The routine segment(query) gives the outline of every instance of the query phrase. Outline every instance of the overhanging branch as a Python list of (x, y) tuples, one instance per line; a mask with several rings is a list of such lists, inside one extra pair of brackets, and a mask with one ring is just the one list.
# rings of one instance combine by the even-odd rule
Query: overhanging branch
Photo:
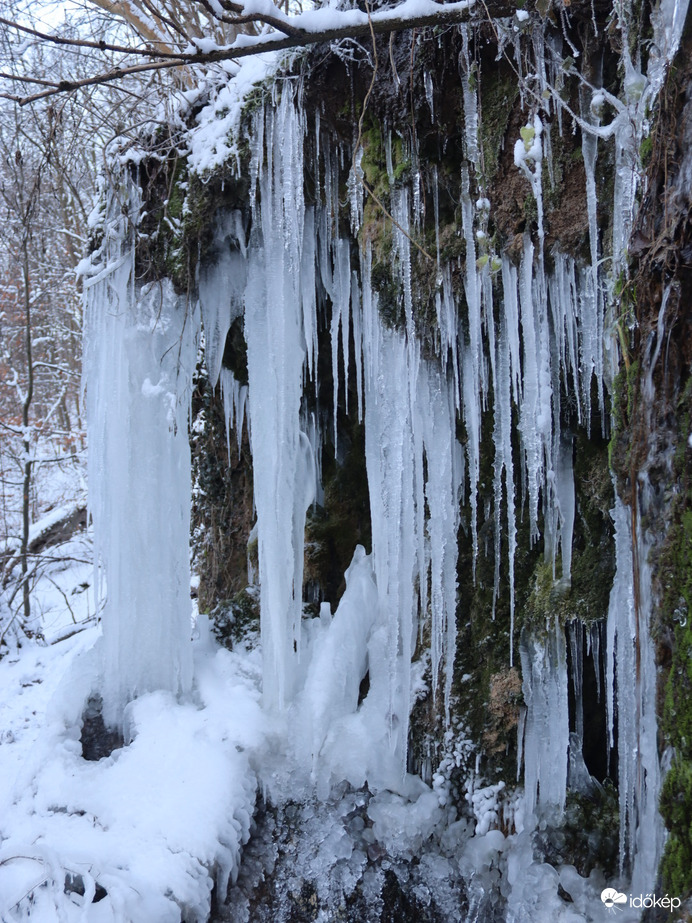
[[(113, 68), (105, 72), (74, 81), (64, 80), (54, 83), (43, 91), (27, 96), (5, 93), (0, 95), (23, 105), (58, 94), (73, 91), (83, 87), (116, 82), (129, 75), (199, 64), (203, 65), (239, 59), (266, 52), (287, 50), (350, 38), (354, 39), (406, 30), (448, 26), (468, 21), (478, 9), (487, 16), (509, 16), (515, 10), (504, 0), (483, 3), (481, 7), (473, 0), (442, 4), (434, 1), (407, 0), (397, 6), (372, 13), (370, 18), (359, 10), (340, 11), (327, 10), (329, 26), (320, 27), (321, 10), (288, 18), (288, 23), (281, 22), (281, 30), (262, 35), (239, 35), (232, 44), (207, 51), (198, 50), (177, 53), (159, 52), (152, 48), (125, 48), (104, 43), (58, 38), (41, 34), (23, 27), (17, 27), (43, 39), (60, 43), (145, 56), (151, 59), (145, 62)], [(249, 21), (248, 14), (229, 20), (232, 25)], [(252, 13), (252, 21), (267, 23), (267, 18)], [(1, 18), (0, 23), (17, 26)], [(225, 8), (236, 6), (230, 3)]]

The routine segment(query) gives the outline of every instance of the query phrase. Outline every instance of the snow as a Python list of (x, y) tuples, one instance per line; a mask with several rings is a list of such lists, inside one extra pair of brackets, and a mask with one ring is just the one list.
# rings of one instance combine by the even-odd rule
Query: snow
[[(240, 849), (248, 837), (256, 786), (249, 755), (262, 740), (264, 723), (260, 707), (259, 668), (227, 651), (217, 650), (203, 637), (195, 645), (195, 702), (180, 706), (169, 693), (155, 692), (139, 697), (125, 712), (131, 742), (98, 762), (83, 761), (79, 741), (81, 709), (91, 681), (98, 673), (100, 632), (93, 627), (65, 641), (46, 647), (30, 646), (16, 660), (2, 662), (3, 681), (20, 682), (22, 695), (2, 706), (8, 714), (0, 750), (0, 811), (3, 839), (0, 849), (0, 916), (10, 921), (31, 918), (139, 923), (181, 919), (207, 920), (214, 873), (220, 885), (237, 871)], [(84, 899), (64, 891), (65, 875), (81, 876), (88, 890)], [(90, 903), (94, 885), (108, 893), (96, 903)], [(226, 708), (231, 698), (235, 709)]]
[(274, 52), (257, 55), (244, 59), (233, 78), (224, 85), (215, 97), (212, 104), (204, 107), (197, 117), (198, 125), (189, 132), (189, 151), (188, 161), (190, 169), (202, 176), (217, 166), (234, 160), (237, 156), (237, 139), (242, 107), (249, 93), (253, 90), (276, 69), (279, 60)]

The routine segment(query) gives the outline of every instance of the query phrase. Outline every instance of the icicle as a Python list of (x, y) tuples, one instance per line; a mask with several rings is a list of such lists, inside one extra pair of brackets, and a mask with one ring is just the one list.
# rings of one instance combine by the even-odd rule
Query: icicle
[(521, 771), (523, 763), (525, 732), (527, 710), (525, 706), (520, 706), (519, 713), (519, 717), (517, 731), (517, 759), (516, 780), (518, 784), (521, 777)]
[[(279, 105), (266, 113), (266, 164), (260, 173), (261, 205), (255, 206), (245, 299), (245, 332), (248, 349), (248, 366), (255, 505), (257, 510), (262, 643), (264, 663), (264, 700), (269, 708), (283, 708), (293, 695), (299, 651), (302, 604), (302, 574), (305, 513), (315, 494), (315, 466), (309, 439), (300, 431), (300, 411), (304, 362), (306, 355), (303, 297), (306, 289), (301, 279), (306, 216), (302, 194), (304, 117), (296, 110), (290, 85), (285, 83)], [(315, 301), (308, 295), (307, 305), (311, 310)], [(315, 329), (316, 321), (311, 320), (310, 330)], [(312, 265), (305, 268), (311, 278)]]
[(135, 697), (157, 689), (185, 695), (191, 688), (192, 660), (190, 641), (189, 545), (191, 489), (187, 410), (197, 351), (198, 318), (190, 315), (186, 300), (177, 296), (169, 280), (137, 289), (135, 284), (133, 232), (127, 221), (137, 222), (140, 192), (131, 186), (128, 192), (129, 219), (122, 214), (122, 203), (114, 196), (110, 203), (103, 252), (104, 271), (86, 282), (85, 372), (89, 382), (87, 397), (91, 505), (95, 527), (95, 551), (106, 572), (108, 593), (103, 618), (104, 720), (108, 726), (120, 725), (126, 704)]
[(559, 547), (562, 557), (562, 570), (560, 583), (563, 588), (567, 588), (571, 581), (571, 564), (572, 542), (575, 512), (575, 495), (572, 457), (573, 453), (573, 440), (570, 434), (565, 434), (555, 444), (552, 462), (552, 469), (546, 474), (548, 487), (544, 513), (545, 529), (545, 555), (552, 562), (554, 580), (556, 560)]
[(433, 84), (431, 72), (427, 71), (424, 74), (424, 83), (426, 98), (430, 113), (431, 123), (435, 125), (433, 93)]
[(568, 766), (569, 736), (566, 648), (563, 628), (556, 619), (552, 625), (548, 625), (545, 639), (536, 640), (532, 638), (522, 639), (521, 652), (524, 697), (527, 705), (524, 752), (525, 772), (525, 815), (533, 815), (538, 808), (553, 808), (562, 811), (565, 802)]
[(314, 207), (310, 207), (305, 210), (302, 253), (302, 261), (300, 278), (301, 282), (301, 299), (303, 307), (303, 324), (305, 340), (307, 347), (307, 364), (309, 373), (317, 389), (318, 334), (317, 330), (315, 265), (316, 253), (316, 233)]
[(404, 296), (404, 305), (406, 329), (409, 338), (415, 338), (415, 330), (413, 314), (411, 279), (411, 270), (409, 194), (406, 188), (393, 191), (393, 213), (398, 225), (393, 227), (394, 235), (393, 271), (398, 273), (401, 280)]
[(422, 428), (427, 466), (425, 497), (429, 513), (427, 528), (429, 550), (431, 597), (431, 642), (433, 694), (437, 691), (439, 665), (444, 654), (446, 659), (445, 694), (445, 707), (448, 715), (452, 680), (456, 634), (455, 620), (458, 512), (463, 458), (456, 434), (453, 394), (446, 375), (437, 367), (427, 364), (419, 376), (417, 424)]
[(235, 431), (238, 450), (240, 454), (242, 439), (242, 434), (246, 410), (247, 386), (240, 384), (229, 369), (221, 368), (220, 381), (224, 407), (228, 456), (230, 465), (230, 432)]
[(469, 28), (466, 23), (460, 26), (462, 37), (462, 53), (464, 60), (464, 69), (462, 75), (462, 82), (466, 155), (467, 160), (476, 165), (479, 160), (478, 133), (478, 105), (476, 89), (471, 80), (471, 62), (469, 52)]
[(539, 493), (543, 485), (544, 471), (544, 436), (550, 433), (552, 421), (550, 407), (542, 392), (543, 378), (541, 374), (541, 353), (539, 349), (541, 337), (537, 335), (532, 282), (533, 246), (527, 235), (525, 239), (520, 271), (520, 303), (524, 353), (525, 360), (519, 428), (521, 432), (527, 471), (529, 499), (530, 537), (533, 543), (539, 536), (538, 523)]
[(210, 383), (213, 389), (218, 382), (227, 334), (233, 321), (244, 313), (243, 297), (246, 281), (245, 236), (240, 212), (236, 210), (222, 216), (217, 222), (214, 235), (215, 249), (210, 257), (200, 270), (198, 283), (201, 311), (205, 334), (205, 354)]
[(484, 397), (487, 386), (484, 364), (481, 322), (481, 291), (476, 263), (475, 236), (473, 226), (473, 205), (470, 198), (468, 169), (465, 165), (462, 169), (462, 220), (466, 251), (466, 270), (464, 280), (465, 295), (468, 307), (468, 345), (463, 354), (462, 373), (463, 412), (467, 433), (467, 448), (471, 513), (471, 525), (473, 552), (473, 570), (474, 582), (478, 550), (477, 527), (477, 488), (479, 479), (480, 465), (481, 402)]
[(337, 442), (338, 400), (340, 376), (339, 369), (339, 330), (341, 326), (341, 340), (344, 365), (344, 380), (345, 402), (347, 408), (349, 341), (349, 323), (350, 313), (349, 309), (351, 289), (350, 248), (349, 241), (344, 238), (333, 241), (334, 255), (334, 268), (332, 274), (323, 271), (323, 283), (332, 303), (332, 313), (330, 329), (332, 359), (334, 448), (336, 453)]
[(602, 695), (601, 680), (601, 627), (602, 623), (600, 620), (591, 625), (590, 631), (591, 645), (591, 650), (594, 666), (596, 683), (597, 700), (600, 704)]
[[(646, 893), (653, 888), (662, 844), (662, 835), (657, 813), (660, 774), (656, 738), (656, 676), (655, 653), (649, 627), (651, 611), (651, 568), (648, 562), (648, 547), (638, 530), (633, 539), (630, 512), (616, 495), (615, 515), (616, 574), (610, 598), (608, 618), (607, 685), (607, 704), (609, 731), (612, 740), (614, 709), (618, 717), (618, 783), (620, 806), (620, 846), (621, 868), (632, 862), (632, 893)], [(637, 556), (638, 581), (636, 587), (633, 555)]]
[(301, 424), (303, 432), (305, 433), (310, 445), (310, 453), (312, 457), (314, 465), (315, 489), (315, 495), (314, 502), (320, 505), (324, 505), (324, 493), (322, 479), (322, 450), (323, 446), (321, 429), (315, 414), (311, 412), (308, 416), (304, 417)]
[(387, 174), (390, 187), (394, 185), (395, 181), (392, 152), (392, 139), (391, 130), (386, 131), (385, 150), (385, 161)]
[[(375, 298), (366, 298), (364, 293), (364, 310), (370, 311), (367, 327), (380, 328), (373, 342), (363, 341), (369, 353), (368, 365), (373, 374), (367, 376), (365, 412), (366, 458), (370, 496), (373, 553), (381, 620), (386, 634), (386, 665), (389, 693), (388, 720), (392, 751), (403, 772), (405, 767), (410, 706), (410, 667), (417, 601), (414, 590), (420, 539), (417, 530), (414, 444), (411, 423), (409, 352), (405, 340), (393, 330), (382, 329)], [(392, 382), (400, 383), (399, 387), (389, 387)]]
[(512, 453), (512, 421), (510, 355), (511, 349), (508, 328), (509, 319), (506, 311), (502, 317), (501, 328), (496, 347), (497, 353), (496, 364), (497, 376), (493, 387), (495, 420), (493, 438), (495, 452), (494, 469), (495, 555), (495, 570), (493, 600), (493, 616), (499, 592), (501, 559), (502, 476), (504, 471), (506, 497), (510, 618), (510, 666), (513, 665), (514, 619), (515, 607), (515, 587), (514, 566), (516, 551), (516, 526), (514, 472)]
[(362, 146), (356, 153), (347, 182), (347, 186), (349, 197), (351, 225), (351, 231), (354, 237), (357, 236), (363, 221), (364, 190), (363, 183), (364, 174), (361, 164), (364, 153)]
[(522, 400), (521, 375), (521, 344), (519, 328), (518, 276), (516, 268), (511, 264), (507, 255), (503, 253), (502, 260), (502, 276), (504, 317), (510, 362), (510, 378), (512, 386), (512, 394), (514, 402), (519, 405)]
[(574, 619), (567, 624), (567, 628), (570, 646), (571, 671), (575, 705), (575, 732), (579, 742), (580, 751), (583, 744), (584, 736), (583, 684), (583, 662), (584, 658), (583, 647), (583, 623), (578, 619)]

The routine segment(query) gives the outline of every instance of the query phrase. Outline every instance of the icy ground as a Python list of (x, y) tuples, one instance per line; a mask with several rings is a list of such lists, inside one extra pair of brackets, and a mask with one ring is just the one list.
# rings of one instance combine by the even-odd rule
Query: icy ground
[(83, 760), (80, 739), (82, 710), (88, 693), (98, 686), (100, 629), (94, 626), (51, 644), (32, 642), (0, 662), (0, 721), (3, 728), (0, 749), (0, 919), (16, 920), (154, 923), (206, 919), (213, 883), (211, 869), (222, 888), (237, 866), (241, 844), (247, 839), (255, 797), (255, 776), (249, 756), (261, 740), (263, 724), (259, 703), (257, 658), (215, 649), (205, 636), (195, 641), (196, 684), (193, 700), (181, 705), (164, 693), (147, 694), (133, 703), (127, 715), (130, 743), (98, 761)]
[[(606, 882), (595, 873), (585, 881), (569, 866), (558, 871), (533, 859), (530, 832), (506, 836), (497, 828), (496, 802), (490, 789), (470, 791), (468, 817), (460, 818), (446, 803), (445, 780), (440, 777), (432, 789), (410, 776), (397, 792), (335, 785), (323, 800), (311, 793), (309, 771), (297, 765), (295, 713), (286, 724), (270, 718), (260, 708), (261, 658), (258, 649), (218, 649), (202, 617), (195, 628), (193, 694), (182, 705), (163, 692), (143, 695), (127, 708), (130, 743), (98, 761), (83, 760), (80, 740), (82, 713), (89, 692), (98, 688), (100, 635), (84, 565), (74, 562), (39, 582), (35, 598), (40, 599), (47, 642), (31, 642), (0, 662), (0, 919), (99, 923), (173, 923), (223, 919), (251, 923), (287, 919), (299, 894), (321, 908), (316, 919), (325, 923), (334, 918), (330, 911), (350, 899), (354, 920), (362, 921), (405, 888), (425, 919), (547, 921), (604, 923), (610, 916), (598, 897)], [(62, 549), (65, 558), (87, 554), (90, 536), (78, 534)], [(222, 894), (231, 876), (231, 906), (214, 908), (213, 886)], [(258, 903), (257, 886), (264, 883), (274, 895)], [(240, 850), (253, 831), (238, 878)], [(260, 808), (256, 825), (251, 822), (257, 797)], [(558, 894), (558, 885), (573, 898), (571, 904)], [(618, 920), (630, 923), (627, 912), (618, 912)]]

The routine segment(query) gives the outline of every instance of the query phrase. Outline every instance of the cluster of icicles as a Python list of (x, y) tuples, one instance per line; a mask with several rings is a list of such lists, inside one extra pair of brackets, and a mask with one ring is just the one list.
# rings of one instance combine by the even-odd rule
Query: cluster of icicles
[[(288, 84), (279, 103), (256, 116), (252, 145), (253, 219), (248, 241), (239, 212), (223, 216), (217, 228), (216, 258), (200, 274), (200, 298), (211, 382), (221, 379), (230, 420), (239, 431), (246, 408), (245, 391), (220, 364), (226, 335), (232, 320), (243, 312), (248, 353), (248, 402), (257, 515), (266, 703), (280, 709), (294, 698), (301, 654), (303, 538), (305, 515), (317, 489), (321, 423), (306, 413), (302, 399), (305, 380), (310, 375), (317, 389), (317, 288), (320, 284), (331, 306), (334, 422), (340, 390), (347, 401), (346, 377), (352, 368), (357, 388), (357, 414), (364, 420), (379, 623), (386, 635), (390, 730), (401, 759), (405, 759), (411, 683), (410, 663), (421, 621), (430, 618), (433, 689), (443, 668), (447, 705), (451, 686), (455, 631), (457, 544), (460, 504), (469, 503), (474, 559), (478, 552), (481, 419), (493, 407), (495, 600), (499, 593), (501, 568), (506, 566), (513, 607), (517, 509), (515, 464), (521, 465), (532, 540), (538, 539), (541, 514), (547, 555), (554, 565), (560, 553), (561, 579), (568, 583), (575, 508), (571, 433), (561, 432), (560, 387), (575, 397), (579, 421), (589, 427), (593, 384), (604, 411), (603, 304), (593, 268), (579, 268), (571, 258), (556, 252), (550, 272), (527, 235), (518, 269), (505, 255), (501, 262), (501, 308), (496, 312), (491, 268), (476, 259), (485, 203), (474, 208), (465, 171), (461, 229), (466, 247), (463, 299), (453, 290), (450, 266), (439, 266), (436, 302), (440, 359), (424, 358), (416, 335), (411, 276), (411, 237), (419, 206), (407, 188), (393, 188), (394, 242), (391, 264), (403, 291), (404, 324), (395, 330), (383, 324), (371, 280), (370, 246), (353, 266), (350, 240), (335, 236), (339, 205), (336, 155), (325, 147), (318, 205), (306, 206), (303, 197), (304, 115)], [(512, 414), (517, 413), (521, 442), (520, 459), (512, 451)], [(456, 436), (456, 418), (462, 418), (467, 434), (465, 456)], [(359, 194), (352, 194), (353, 224), (359, 225)], [(509, 537), (506, 562), (499, 553), (503, 529)], [(357, 187), (357, 164), (349, 185)]]
[[(535, 245), (527, 234), (518, 267), (504, 254), (496, 267), (479, 258), (488, 214), (487, 200), (472, 201), (468, 168), (462, 174), (463, 293), (453, 290), (451, 266), (435, 264), (438, 358), (424, 357), (417, 337), (411, 275), (411, 239), (421, 219), (420, 182), (392, 187), (393, 240), (392, 267), (403, 293), (404, 324), (396, 329), (383, 324), (371, 278), (372, 255), (368, 245), (354, 261), (350, 239), (338, 237), (338, 156), (327, 144), (320, 153), (320, 127), (317, 119), (316, 205), (305, 205), (303, 188), (306, 121), (296, 90), (285, 81), (280, 101), (256, 114), (252, 136), (252, 218), (249, 239), (239, 211), (218, 218), (215, 256), (199, 272), (200, 313), (175, 296), (169, 283), (134, 290), (134, 241), (115, 196), (111, 204), (100, 272), (89, 280), (86, 363), (90, 409), (91, 487), (100, 554), (109, 580), (104, 632), (107, 719), (119, 721), (125, 702), (151, 688), (187, 693), (193, 672), (186, 632), (190, 485), (186, 422), (201, 314), (210, 380), (222, 386), (230, 430), (250, 429), (257, 522), (265, 706), (280, 712), (302, 698), (313, 703), (311, 753), (314, 768), (325, 751), (330, 723), (358, 712), (369, 718), (348, 740), (361, 754), (385, 746), (389, 765), (405, 770), (413, 682), (412, 659), (419, 633), (429, 625), (432, 691), (442, 686), (448, 711), (456, 635), (458, 528), (471, 534), (475, 561), (482, 519), (494, 517), (495, 604), (506, 567), (513, 630), (518, 509), (528, 509), (532, 542), (542, 535), (555, 578), (568, 584), (575, 508), (572, 433), (561, 431), (561, 390), (573, 396), (580, 425), (590, 427), (593, 393), (605, 420), (604, 301), (598, 282), (594, 171), (596, 145), (584, 145), (592, 264), (584, 268), (557, 251), (545, 267), (542, 234)], [(372, 555), (357, 550), (338, 615), (324, 617), (324, 636), (306, 667), (302, 593), (305, 517), (319, 490), (323, 421), (307, 411), (303, 395), (307, 378), (318, 388), (318, 291), (330, 306), (334, 441), (338, 452), (337, 404), (347, 402), (349, 374), (356, 378), (356, 413), (364, 423), (372, 529)], [(645, 612), (636, 613), (631, 597), (631, 533), (622, 508), (616, 517), (618, 571), (609, 616), (607, 704), (612, 738), (614, 712), (639, 715), (636, 727), (619, 720), (619, 752), (641, 749), (642, 726), (649, 742), (645, 772), (620, 761), (623, 833), (633, 854), (635, 832), (656, 807), (642, 789), (657, 781), (650, 656), (641, 657), (646, 683), (627, 674), (635, 636), (648, 637)], [(564, 633), (552, 625), (549, 645), (529, 645), (521, 653), (526, 702), (525, 776), (529, 813), (541, 802), (563, 805), (568, 772), (569, 727)], [(230, 323), (243, 314), (250, 384), (246, 390), (221, 363)], [(493, 510), (479, 509), (481, 427), (492, 409)], [(531, 151), (516, 155), (540, 199), (540, 163), (550, 135), (537, 124)], [(475, 91), (466, 85), (467, 159), (477, 158)], [(362, 221), (362, 190), (357, 156), (349, 180), (353, 231)], [(359, 707), (358, 684), (368, 669), (371, 689)], [(464, 450), (455, 435), (459, 418), (467, 431)], [(469, 522), (459, 522), (463, 504), (471, 509)], [(508, 537), (506, 557), (500, 553), (503, 529)]]
[[(429, 619), (433, 691), (441, 675), (448, 711), (456, 637), (457, 535), (461, 524), (471, 533), (475, 561), (481, 516), (494, 517), (495, 604), (503, 566), (507, 568), (513, 630), (517, 508), (527, 507), (532, 542), (542, 526), (545, 551), (556, 579), (568, 586), (575, 507), (572, 433), (561, 431), (561, 391), (572, 395), (580, 425), (590, 428), (593, 394), (605, 421), (604, 300), (598, 281), (595, 207), (589, 208), (592, 266), (580, 267), (568, 256), (555, 251), (546, 270), (541, 246), (526, 236), (518, 267), (503, 255), (495, 286), (479, 245), (487, 219), (487, 201), (472, 202), (468, 172), (463, 171), (462, 227), (466, 256), (463, 266), (463, 298), (453, 290), (450, 266), (437, 265), (438, 359), (424, 357), (416, 334), (411, 275), (411, 239), (421, 215), (417, 192), (392, 184), (393, 241), (392, 268), (403, 292), (404, 324), (394, 329), (383, 323), (371, 281), (372, 253), (368, 244), (354, 265), (350, 240), (338, 237), (338, 157), (327, 145), (316, 165), (319, 204), (307, 207), (303, 198), (303, 151), (307, 120), (287, 83), (280, 101), (256, 116), (252, 145), (253, 216), (249, 240), (238, 212), (219, 220), (216, 258), (200, 275), (200, 300), (211, 380), (221, 380), (229, 422), (239, 435), (248, 408), (258, 526), (265, 704), (284, 709), (307, 688), (315, 699), (328, 699), (324, 681), (301, 669), (303, 548), (305, 513), (319, 491), (322, 422), (306, 411), (302, 392), (308, 375), (317, 391), (318, 287), (326, 294), (330, 308), (334, 443), (339, 395), (347, 402), (349, 369), (356, 379), (357, 416), (364, 421), (372, 527), (372, 556), (368, 561), (377, 591), (365, 630), (353, 609), (349, 614), (363, 650), (351, 667), (370, 673), (370, 692), (360, 709), (374, 705), (387, 729), (387, 747), (395, 765), (405, 768), (415, 639)], [(528, 815), (540, 804), (563, 807), (568, 779), (570, 742), (564, 633), (554, 624), (547, 645), (529, 643), (521, 653), (527, 714), (523, 730)], [(653, 657), (645, 658), (646, 682), (635, 681), (625, 666), (633, 658), (636, 619), (646, 636), (648, 612), (636, 613), (631, 594), (631, 537), (624, 508), (617, 507), (616, 523), (618, 570), (609, 612), (606, 702), (612, 746), (615, 711), (641, 716), (635, 726), (620, 718), (618, 748), (624, 753), (640, 749), (653, 719)], [(653, 824), (658, 775), (655, 746), (644, 745), (643, 763), (621, 760), (622, 855), (636, 855), (642, 818)], [(249, 388), (239, 385), (221, 363), (226, 333), (233, 319), (244, 312)], [(493, 409), (493, 510), (479, 510), (481, 420)], [(363, 217), (357, 157), (349, 181), (354, 233)], [(327, 728), (324, 721), (312, 747), (313, 763), (326, 748)], [(595, 144), (587, 162), (587, 187), (594, 188)], [(455, 435), (459, 417), (466, 428), (465, 453)], [(512, 446), (513, 419), (518, 422), (519, 458)], [(468, 503), (471, 522), (460, 524), (460, 506)], [(342, 764), (349, 746), (363, 753), (354, 736), (341, 751)], [(500, 553), (503, 529), (508, 537), (506, 558)], [(342, 678), (337, 664), (320, 665)], [(615, 656), (626, 671), (615, 677)]]

